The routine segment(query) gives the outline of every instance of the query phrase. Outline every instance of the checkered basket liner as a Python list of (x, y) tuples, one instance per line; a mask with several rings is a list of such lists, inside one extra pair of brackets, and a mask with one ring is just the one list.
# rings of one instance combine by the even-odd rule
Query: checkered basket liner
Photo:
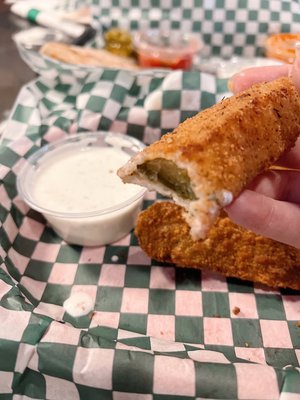
[[(207, 107), (228, 94), (225, 81), (216, 80), (212, 75), (178, 71), (166, 75), (134, 74), (122, 71), (106, 70), (89, 74), (81, 84), (64, 84), (59, 80), (46, 81), (40, 78), (24, 87), (17, 99), (0, 146), (0, 333), (0, 399), (19, 399), (84, 400), (88, 399), (147, 400), (208, 398), (217, 399), (295, 399), (300, 397), (299, 363), (300, 359), (300, 293), (287, 290), (280, 291), (198, 270), (182, 269), (156, 262), (143, 253), (133, 232), (112, 245), (92, 248), (68, 245), (56, 236), (40, 214), (28, 208), (16, 193), (16, 176), (28, 157), (43, 144), (73, 133), (100, 129), (117, 131), (135, 136), (146, 143), (152, 142), (186, 118)], [(63, 302), (76, 292), (86, 293), (93, 301), (93, 311), (88, 315), (74, 319), (64, 311)], [(144, 208), (155, 200), (155, 194), (149, 192), (144, 203)], [(237, 305), (241, 311), (237, 316), (233, 311)]]
[(167, 29), (198, 33), (202, 38), (205, 45), (204, 52), (205, 56), (217, 55), (226, 58), (236, 55), (249, 57), (262, 54), (266, 37), (272, 33), (285, 32), (299, 32), (300, 22), (300, 6), (298, 1), (288, 0), (166, 0), (92, 0), (92, 7), (95, 24), (104, 29), (114, 26), (120, 26), (131, 31), (162, 28)]
[[(94, 43), (88, 45), (102, 45), (102, 32), (112, 27), (118, 26), (132, 32), (148, 28), (155, 29), (161, 28), (185, 32), (193, 32), (201, 37), (204, 45), (199, 62), (205, 62), (206, 57), (215, 56), (229, 58), (235, 55), (245, 57), (262, 56), (264, 52), (264, 43), (269, 34), (281, 32), (300, 32), (300, 1), (284, 0), (164, 0), (92, 0), (92, 9), (94, 25), (100, 32)], [(82, 81), (91, 71), (97, 71), (98, 67), (79, 66), (63, 63), (55, 60), (17, 44), (20, 55), (31, 69), (49, 79), (59, 76), (66, 82)]]

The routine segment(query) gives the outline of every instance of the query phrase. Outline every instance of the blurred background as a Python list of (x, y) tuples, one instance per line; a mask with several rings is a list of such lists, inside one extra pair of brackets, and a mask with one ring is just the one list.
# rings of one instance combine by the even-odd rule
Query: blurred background
[(19, 55), (16, 47), (12, 39), (12, 35), (21, 29), (29, 27), (29, 23), (27, 21), (17, 17), (9, 12), (9, 5), (4, 3), (4, 0), (0, 0), (0, 123), (4, 120), (12, 106), (22, 85), (33, 79), (35, 75), (21, 59)]

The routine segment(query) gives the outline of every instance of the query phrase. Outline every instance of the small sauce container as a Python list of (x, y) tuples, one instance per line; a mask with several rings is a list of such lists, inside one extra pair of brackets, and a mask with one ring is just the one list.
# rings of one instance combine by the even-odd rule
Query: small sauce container
[(134, 47), (138, 56), (139, 65), (144, 68), (162, 68), (187, 70), (192, 68), (195, 55), (198, 54), (203, 46), (201, 40), (198, 36), (190, 34), (184, 34), (177, 32), (172, 32), (164, 33), (158, 30), (151, 30), (146, 32), (137, 33), (134, 38)]
[(293, 63), (295, 59), (296, 55), (296, 45), (300, 40), (300, 34), (290, 33), (277, 33), (279, 34), (274, 34), (268, 37), (265, 44), (265, 51), (268, 58), (278, 59), (287, 63)]
[(96, 246), (108, 244), (118, 240), (130, 232), (134, 226), (137, 215), (141, 208), (145, 189), (137, 185), (123, 183), (116, 173), (117, 169), (127, 162), (130, 157), (138, 152), (143, 148), (144, 144), (136, 139), (126, 135), (109, 132), (96, 132), (73, 135), (45, 146), (29, 157), (26, 163), (17, 178), (17, 188), (20, 195), (29, 206), (37, 211), (42, 213), (56, 233), (68, 243), (89, 246)]

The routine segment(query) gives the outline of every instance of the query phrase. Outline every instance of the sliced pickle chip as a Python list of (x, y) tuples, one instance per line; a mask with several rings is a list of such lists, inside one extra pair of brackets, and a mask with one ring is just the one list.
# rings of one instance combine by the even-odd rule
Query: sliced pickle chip
[(140, 174), (148, 178), (151, 182), (156, 183), (160, 183), (167, 187), (173, 191), (181, 198), (187, 200), (195, 200), (197, 199), (191, 187), (191, 182), (187, 172), (185, 169), (180, 168), (172, 161), (160, 158), (156, 158), (158, 159), (151, 160), (137, 166), (137, 168)]

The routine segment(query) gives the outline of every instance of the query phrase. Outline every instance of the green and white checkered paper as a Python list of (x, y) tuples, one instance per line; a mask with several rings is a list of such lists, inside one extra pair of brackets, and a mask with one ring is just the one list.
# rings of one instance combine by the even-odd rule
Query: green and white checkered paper
[[(147, 29), (169, 29), (186, 33), (191, 32), (200, 36), (204, 45), (195, 67), (204, 70), (207, 57), (216, 56), (229, 59), (233, 56), (251, 57), (264, 55), (265, 41), (270, 34), (281, 32), (300, 32), (300, 5), (299, 0), (164, 0), (90, 0), (94, 24), (100, 33), (94, 43), (102, 43), (102, 32), (116, 26), (126, 29), (133, 33), (138, 30)], [(30, 50), (18, 43), (18, 49), (21, 57), (34, 71), (48, 79), (53, 79), (58, 76), (65, 83), (80, 82), (96, 68), (90, 67), (85, 67), (63, 63), (42, 55), (38, 52)]]
[(115, 26), (120, 26), (131, 31), (146, 29), (168, 29), (177, 31), (198, 33), (203, 38), (205, 56), (217, 55), (226, 58), (236, 55), (247, 57), (261, 55), (264, 49), (264, 43), (268, 35), (280, 32), (299, 32), (300, 14), (300, 5), (298, 0), (164, 0), (92, 0), (92, 7), (95, 24), (105, 29)]
[[(201, 271), (160, 264), (146, 257), (139, 247), (134, 232), (109, 246), (89, 248), (68, 245), (56, 236), (40, 214), (28, 208), (20, 199), (16, 190), (16, 177), (26, 158), (43, 144), (79, 131), (112, 130), (135, 136), (146, 143), (150, 143), (185, 119), (227, 95), (225, 82), (216, 80), (214, 76), (196, 72), (150, 73), (134, 74), (122, 71), (105, 70), (88, 74), (80, 84), (62, 83), (59, 78), (48, 81), (41, 78), (27, 85), (20, 93), (8, 123), (0, 150), (0, 259), (0, 399), (39, 399), (64, 400), (111, 399), (118, 400), (131, 399), (152, 400), (205, 398), (222, 399), (270, 399), (293, 400), (300, 397), (300, 327), (300, 293), (286, 290), (279, 291)], [(74, 319), (64, 311), (63, 303), (69, 296), (78, 292), (85, 293), (93, 300), (93, 313)], [(151, 192), (144, 201), (145, 208), (156, 198)], [(241, 308), (237, 316), (233, 311), (235, 307)]]

